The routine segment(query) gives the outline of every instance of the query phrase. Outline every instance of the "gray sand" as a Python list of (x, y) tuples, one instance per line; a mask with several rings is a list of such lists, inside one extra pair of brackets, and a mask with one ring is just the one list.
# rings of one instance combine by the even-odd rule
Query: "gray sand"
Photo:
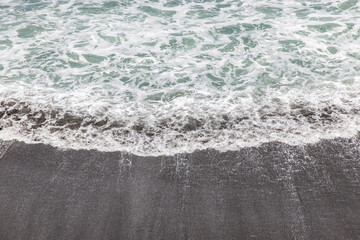
[(269, 143), (257, 148), (247, 148), (234, 152), (201, 151), (190, 154), (182, 154), (170, 157), (140, 157), (120, 152), (108, 153), (93, 151), (62, 150), (42, 144), (30, 145), (19, 142), (0, 142), (0, 240), (37, 239), (360, 239), (360, 141), (356, 139), (347, 140), (339, 139), (301, 147), (293, 147), (279, 143)]

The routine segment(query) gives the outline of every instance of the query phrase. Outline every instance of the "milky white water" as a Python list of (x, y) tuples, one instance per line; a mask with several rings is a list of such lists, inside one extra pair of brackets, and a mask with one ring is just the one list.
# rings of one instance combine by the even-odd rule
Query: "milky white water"
[(171, 154), (209, 148), (225, 151), (272, 141), (279, 141), (291, 144), (315, 142), (322, 138), (351, 137), (360, 130), (360, 3), (356, 0), (342, 1), (270, 0), (266, 1), (244, 0), (149, 0), (89, 1), (67, 0), (1, 0), (0, 8), (0, 139), (16, 139), (32, 142), (42, 142), (61, 147), (127, 151), (142, 155)]

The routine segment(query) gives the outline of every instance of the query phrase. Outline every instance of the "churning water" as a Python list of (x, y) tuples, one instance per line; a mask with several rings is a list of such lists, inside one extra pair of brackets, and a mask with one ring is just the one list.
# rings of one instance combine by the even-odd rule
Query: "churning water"
[(300, 144), (317, 141), (322, 138), (345, 137), (355, 135), (360, 127), (360, 10), (358, 0), (339, 1), (311, 0), (123, 0), (114, 1), (96, 0), (91, 1), (69, 0), (1, 0), (0, 8), (0, 138), (49, 143), (55, 146), (77, 148), (94, 148), (107, 151), (120, 150), (145, 155), (171, 154), (209, 148), (228, 150), (274, 141), (279, 141), (291, 144)]

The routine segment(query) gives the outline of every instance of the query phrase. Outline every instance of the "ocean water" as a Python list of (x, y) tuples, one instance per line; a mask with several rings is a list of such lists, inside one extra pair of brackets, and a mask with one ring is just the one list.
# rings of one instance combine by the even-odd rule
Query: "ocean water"
[(91, 1), (69, 0), (1, 0), (0, 8), (0, 138), (5, 140), (16, 139), (28, 142), (41, 142), (60, 147), (94, 149), (106, 151), (126, 151), (141, 155), (164, 155), (210, 148), (223, 151), (275, 141), (279, 141), (293, 145), (311, 143), (324, 139), (354, 136), (359, 132), (360, 123), (360, 3), (356, 0), (341, 1), (309, 0), (145, 0)]

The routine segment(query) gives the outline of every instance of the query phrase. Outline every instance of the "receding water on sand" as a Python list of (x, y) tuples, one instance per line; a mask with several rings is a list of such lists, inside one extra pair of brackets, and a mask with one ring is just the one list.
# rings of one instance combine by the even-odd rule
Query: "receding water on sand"
[(127, 153), (117, 152), (100, 152), (96, 150), (64, 150), (41, 144), (25, 144), (20, 142), (0, 143), (0, 239), (183, 239), (356, 239), (360, 234), (360, 179), (358, 174), (360, 170), (360, 142), (357, 137), (352, 139), (325, 140), (318, 143), (301, 146), (291, 146), (281, 143), (268, 143), (260, 146), (222, 153), (212, 150), (197, 151), (191, 154), (178, 154), (174, 156), (142, 157)]

